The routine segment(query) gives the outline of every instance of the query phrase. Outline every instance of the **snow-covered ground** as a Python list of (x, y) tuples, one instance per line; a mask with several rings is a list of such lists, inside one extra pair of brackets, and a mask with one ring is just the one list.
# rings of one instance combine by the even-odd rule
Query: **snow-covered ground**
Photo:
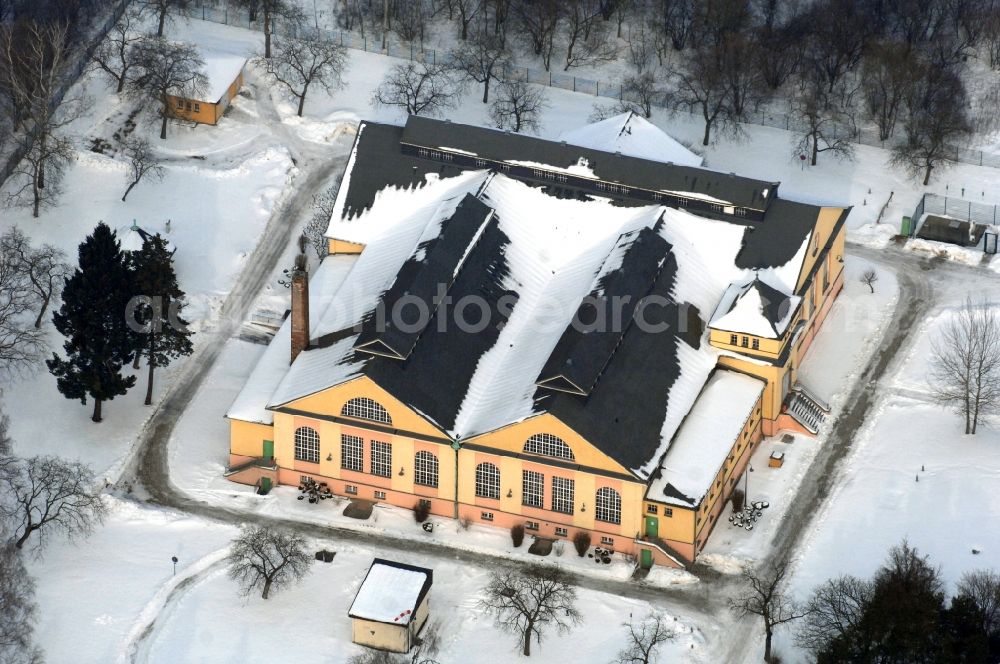
[[(30, 566), (39, 584), (39, 638), (51, 661), (109, 662), (130, 660), (129, 650), (152, 622), (139, 654), (147, 661), (239, 661), (289, 658), (288, 644), (296, 643), (295, 659), (341, 662), (356, 651), (347, 638), (346, 608), (366, 566), (379, 551), (355, 546), (340, 551), (333, 565), (317, 564), (303, 584), (266, 602), (239, 598), (217, 562), (235, 530), (224, 526), (112, 499), (115, 503), (107, 524), (77, 546), (55, 543)], [(341, 152), (357, 119), (402, 121), (398, 110), (370, 107), (371, 93), (396, 59), (352, 50), (344, 89), (331, 94), (311, 90), (303, 118), (294, 117), (294, 105), (275, 91), (276, 115), (264, 98), (241, 95), (218, 127), (171, 125), (167, 142), (157, 139), (158, 126), (140, 114), (138, 129), (164, 157), (167, 173), (162, 183), (142, 182), (123, 204), (124, 168), (120, 161), (88, 150), (92, 138), (110, 139), (133, 108), (117, 101), (94, 75), (83, 84), (101, 102), (72, 126), (81, 156), (68, 172), (62, 202), (36, 221), (23, 209), (3, 211), (2, 226), (16, 223), (36, 241), (56, 243), (70, 254), (100, 219), (119, 229), (135, 220), (147, 230), (164, 232), (176, 247), (180, 282), (192, 299), (190, 315), (199, 331), (210, 331), (212, 313), (232, 287), (273, 210), (296, 186), (293, 144), (315, 159)], [(1000, 469), (1000, 431), (988, 425), (975, 438), (962, 436), (959, 421), (921, 396), (928, 338), (946, 314), (938, 309), (894, 376), (881, 387), (886, 394), (865, 430), (799, 561), (793, 586), (800, 595), (821, 580), (841, 572), (868, 574), (880, 563), (886, 549), (904, 536), (939, 563), (950, 581), (972, 566), (1000, 565), (1000, 534), (982, 526), (998, 515), (990, 490)], [(884, 150), (858, 146), (854, 162), (822, 158), (818, 167), (803, 167), (791, 151), (796, 138), (782, 130), (754, 127), (740, 142), (725, 138), (702, 150), (709, 168), (780, 181), (782, 197), (855, 206), (849, 220), (849, 239), (883, 247), (925, 190), (944, 194), (964, 188), (977, 200), (1000, 203), (1000, 178), (996, 169), (959, 165), (942, 172), (927, 189), (888, 167)], [(336, 504), (309, 505), (296, 501), (294, 489), (283, 488), (262, 499), (222, 478), (229, 436), (222, 414), (264, 347), (235, 339), (230, 342), (177, 428), (169, 449), (173, 482), (198, 499), (306, 521), (346, 525)], [(114, 480), (151, 409), (141, 407), (143, 376), (134, 392), (105, 405), (105, 423), (90, 423), (90, 408), (62, 398), (45, 369), (3, 391), (19, 454), (48, 453), (87, 460), (99, 474)], [(857, 279), (866, 264), (848, 256), (845, 291), (802, 366), (801, 380), (837, 409), (891, 316), (897, 289), (892, 273), (880, 271), (874, 296)], [(436, 568), (433, 602), (445, 636), (443, 662), (507, 661), (514, 658), (515, 640), (498, 634), (474, 605), (486, 570), (449, 563)], [(821, 440), (802, 438), (787, 446), (785, 467), (768, 469), (765, 456), (783, 443), (768, 440), (751, 462), (750, 497), (773, 505), (753, 533), (720, 525), (708, 548), (720, 567), (762, 554)], [(590, 591), (580, 591), (586, 623), (566, 637), (550, 636), (539, 651), (548, 657), (585, 652), (585, 662), (608, 662), (621, 644), (621, 621), (647, 613), (647, 603)], [(485, 527), (462, 533), (447, 519), (430, 536), (417, 528), (408, 512), (380, 507), (375, 521), (351, 525), (414, 538), (431, 537), (473, 550), (508, 553), (508, 534)], [(548, 138), (585, 124), (594, 104), (609, 101), (549, 88), (540, 134)], [(200, 21), (177, 21), (170, 35), (246, 55), (260, 48), (260, 34)], [(663, 661), (711, 661), (709, 640), (697, 632), (676, 638)], [(657, 109), (651, 121), (688, 146), (699, 142), (702, 126), (685, 115), (671, 116)], [(488, 110), (474, 86), (448, 116), (458, 122), (488, 124)], [(623, 560), (605, 569), (568, 551), (558, 562), (590, 574), (620, 580), (630, 571)], [(280, 311), (288, 296), (272, 277), (259, 302)], [(671, 585), (690, 581), (688, 576), (655, 569), (649, 584)], [(158, 399), (176, 368), (158, 371)], [(893, 191), (883, 225), (870, 225)], [(702, 631), (721, 630), (730, 618), (722, 614)], [(62, 340), (50, 329), (50, 347), (58, 351)], [(176, 578), (171, 576), (171, 555), (180, 558)]]

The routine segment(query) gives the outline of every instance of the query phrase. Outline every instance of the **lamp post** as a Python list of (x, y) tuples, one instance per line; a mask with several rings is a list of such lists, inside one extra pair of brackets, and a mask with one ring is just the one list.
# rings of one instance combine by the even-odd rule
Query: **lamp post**
[(176, 575), (176, 566), (178, 562), (178, 560), (177, 556), (173, 556), (172, 555), (171, 560), (173, 564), (173, 575)]
[(747, 466), (747, 470), (745, 470), (745, 480), (744, 501), (744, 505), (749, 504), (748, 481), (749, 472), (754, 472), (752, 465), (748, 462)]

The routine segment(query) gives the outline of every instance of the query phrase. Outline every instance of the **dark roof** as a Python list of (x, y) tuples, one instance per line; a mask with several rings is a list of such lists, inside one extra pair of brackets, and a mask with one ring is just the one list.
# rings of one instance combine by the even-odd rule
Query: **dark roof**
[[(439, 233), (421, 243), (400, 269), (391, 287), (383, 293), (377, 306), (382, 315), (373, 313), (367, 316), (355, 345), (358, 349), (366, 349), (373, 353), (407, 358), (431, 319), (422, 313), (436, 311), (440, 303), (442, 287), (445, 292), (451, 287), (476, 235), (492, 214), (492, 209), (468, 193), (459, 204), (450, 218), (442, 221)], [(395, 325), (397, 310), (400, 316), (407, 315), (402, 327)]]
[[(649, 292), (669, 250), (669, 245), (656, 230), (646, 227), (621, 236), (601, 269), (604, 273), (578, 308), (573, 322), (568, 325), (538, 377), (538, 384), (551, 388), (585, 395), (589, 393), (615, 352), (632, 321), (634, 313), (642, 298)], [(625, 250), (616, 269), (606, 270), (607, 262), (615, 259), (616, 253)]]
[[(354, 149), (354, 161), (348, 180), (343, 215), (351, 218), (370, 206), (377, 192), (387, 186), (406, 188), (424, 185), (426, 174), (433, 173), (441, 177), (453, 177), (468, 169), (448, 162), (435, 161), (404, 153), (401, 148), (402, 141), (413, 141), (485, 154), (488, 150), (498, 160), (538, 161), (557, 165), (568, 158), (568, 166), (588, 152), (596, 173), (636, 187), (657, 178), (657, 188), (702, 193), (727, 200), (750, 196), (766, 187), (776, 188), (777, 184), (718, 173), (705, 169), (678, 166), (585, 149), (536, 138), (465, 125), (411, 116), (405, 127), (369, 122), (362, 123)], [(689, 208), (688, 212), (745, 227), (743, 248), (736, 260), (737, 267), (748, 269), (776, 267), (792, 259), (814, 227), (818, 213), (817, 206), (782, 199), (770, 192), (767, 208), (759, 220)], [(651, 205), (651, 201), (618, 197), (616, 203), (628, 206)]]
[[(661, 270), (648, 294), (665, 298), (670, 304), (663, 306), (656, 304), (643, 308), (644, 320), (651, 325), (631, 325), (596, 383), (586, 396), (553, 391), (539, 386), (535, 396), (535, 412), (547, 412), (558, 418), (626, 468), (637, 469), (654, 457), (661, 444), (661, 430), (666, 418), (669, 393), (681, 372), (678, 348), (682, 342), (698, 349), (702, 329), (697, 325), (678, 326), (678, 320), (690, 324), (689, 315), (697, 317), (697, 310), (682, 303), (673, 303), (670, 298), (677, 272), (677, 262), (668, 245)], [(658, 322), (667, 325), (666, 331), (655, 331)]]
[[(362, 372), (393, 395), (422, 413), (444, 430), (453, 428), (459, 410), (481, 356), (495, 345), (500, 332), (516, 305), (517, 294), (504, 288), (509, 271), (504, 253), (510, 239), (500, 230), (495, 214), (485, 227), (463, 264), (448, 292), (452, 302), (456, 303), (466, 296), (479, 296), (489, 309), (489, 319), (478, 326), (454, 325), (454, 320), (440, 321), (442, 317), (453, 316), (455, 307), (438, 307), (406, 359), (394, 359), (355, 351), (349, 361), (364, 361)], [(470, 307), (468, 316), (473, 324), (478, 317), (479, 307)]]
[(777, 332), (777, 326), (786, 316), (789, 312), (790, 304), (790, 298), (780, 291), (763, 282), (759, 279), (755, 279), (750, 288), (756, 290), (763, 305), (762, 314), (771, 325)]
[(595, 176), (604, 181), (622, 183), (654, 191), (681, 191), (714, 197), (738, 206), (756, 209), (765, 209), (779, 183), (762, 181), (700, 168), (669, 164), (586, 148), (515, 133), (411, 115), (407, 120), (401, 139), (403, 143), (422, 147), (459, 150), (497, 161), (511, 160), (533, 162), (564, 168), (576, 165), (581, 157), (586, 159)]

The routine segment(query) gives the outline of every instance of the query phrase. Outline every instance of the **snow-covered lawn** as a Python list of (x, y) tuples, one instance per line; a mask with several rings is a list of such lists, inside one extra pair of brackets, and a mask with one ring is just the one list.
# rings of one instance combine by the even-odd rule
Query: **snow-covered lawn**
[[(804, 599), (817, 584), (845, 573), (868, 578), (883, 562), (889, 549), (905, 539), (939, 566), (950, 591), (962, 573), (973, 568), (1000, 568), (1000, 503), (995, 499), (1000, 473), (1000, 431), (995, 422), (982, 425), (975, 436), (963, 435), (964, 423), (958, 415), (933, 403), (927, 393), (926, 377), (931, 342), (955, 310), (943, 308), (926, 320), (893, 374), (879, 387), (883, 395), (866, 427), (860, 431), (854, 449), (841, 470), (842, 479), (831, 494), (797, 560), (791, 589)], [(786, 631), (780, 650), (791, 653)]]
[[(29, 567), (38, 584), (37, 599), (43, 608), (38, 630), (47, 661), (104, 664), (132, 662), (173, 662), (320, 661), (340, 664), (363, 649), (351, 643), (348, 609), (371, 561), (382, 553), (364, 546), (339, 547), (336, 542), (310, 541), (309, 551), (325, 548), (338, 552), (332, 564), (314, 562), (301, 583), (278, 592), (265, 602), (258, 595), (243, 597), (227, 575), (223, 559), (236, 528), (109, 498), (111, 510), (108, 520), (85, 541), (75, 546), (54, 541), (43, 558), (30, 561)], [(434, 581), (430, 596), (430, 627), (437, 627), (441, 645), (440, 662), (468, 664), (518, 660), (516, 638), (497, 632), (477, 603), (491, 568), (450, 562), (433, 564)], [(584, 622), (566, 635), (549, 632), (535, 654), (555, 658), (572, 651), (580, 664), (604, 664), (624, 643), (625, 632), (621, 624), (633, 616), (639, 620), (651, 610), (645, 602), (580, 588), (577, 605)], [(677, 637), (663, 649), (664, 661), (709, 662), (706, 638), (696, 627), (671, 615), (667, 619), (676, 626)], [(429, 562), (416, 555), (396, 556), (402, 562), (426, 566)], [(179, 558), (175, 577), (171, 556)]]

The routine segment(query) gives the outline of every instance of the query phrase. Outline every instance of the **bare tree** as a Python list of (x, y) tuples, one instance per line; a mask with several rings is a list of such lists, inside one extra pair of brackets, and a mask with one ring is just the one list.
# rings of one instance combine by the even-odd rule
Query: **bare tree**
[(628, 641), (626, 647), (618, 653), (615, 664), (654, 664), (657, 660), (657, 651), (662, 644), (675, 638), (675, 632), (667, 623), (663, 615), (655, 612), (645, 617), (637, 626), (632, 620), (624, 624), (628, 631)]
[(492, 80), (499, 80), (511, 57), (510, 53), (498, 36), (479, 32), (471, 39), (462, 44), (454, 53), (454, 58), (451, 64), (467, 79), (483, 85), (483, 103), (488, 103), (490, 86)]
[(981, 623), (982, 633), (995, 638), (1000, 632), (1000, 575), (997, 571), (986, 569), (979, 569), (964, 573), (957, 585), (956, 595), (967, 597), (972, 601)]
[(854, 148), (852, 141), (854, 135), (853, 92), (846, 89), (844, 81), (839, 81), (834, 89), (830, 90), (821, 71), (808, 66), (799, 79), (796, 93), (791, 103), (792, 113), (801, 125), (800, 139), (795, 148), (796, 154), (809, 155), (811, 165), (816, 166), (819, 153), (830, 152), (836, 156), (848, 159), (853, 158)]
[(982, 17), (982, 28), (983, 26), (982, 38), (988, 57), (990, 67), (994, 69), (1000, 69), (1000, 5), (997, 5), (985, 11)]
[(20, 232), (14, 229), (0, 237), (0, 374), (7, 378), (29, 371), (38, 362), (45, 347), (44, 336), (40, 330), (31, 326), (26, 317), (34, 304), (28, 278), (24, 271), (18, 248)]
[(874, 294), (874, 283), (878, 281), (878, 276), (876, 270), (870, 267), (864, 271), (860, 279), (860, 281), (869, 287), (872, 294)]
[(157, 28), (156, 37), (164, 37), (164, 29), (168, 20), (173, 20), (175, 14), (179, 14), (185, 10), (190, 6), (190, 0), (142, 0), (140, 7), (142, 11), (155, 16), (157, 23)]
[(0, 472), (0, 485), (7, 497), (0, 505), (11, 531), (14, 548), (21, 549), (33, 534), (37, 534), (36, 547), (40, 550), (51, 532), (61, 532), (70, 538), (89, 534), (95, 525), (103, 521), (106, 510), (100, 492), (96, 487), (94, 474), (86, 465), (52, 456), (37, 456), (11, 463)]
[(786, 562), (778, 562), (764, 567), (758, 570), (748, 565), (744, 569), (742, 574), (745, 587), (742, 593), (730, 599), (730, 607), (740, 618), (752, 615), (762, 617), (765, 631), (765, 647), (764, 658), (765, 662), (772, 662), (771, 650), (774, 628), (802, 617), (805, 612), (780, 588), (789, 569)]
[(233, 543), (228, 559), (230, 577), (239, 584), (244, 595), (248, 595), (258, 589), (262, 591), (262, 598), (267, 600), (271, 591), (299, 580), (305, 575), (311, 561), (305, 550), (305, 539), (296, 533), (284, 532), (261, 526), (248, 526), (243, 528), (240, 535)]
[(236, 5), (245, 8), (249, 11), (251, 22), (262, 18), (261, 26), (264, 36), (264, 58), (272, 58), (272, 41), (276, 20), (282, 20), (291, 25), (297, 25), (302, 23), (304, 19), (304, 14), (299, 4), (291, 0), (232, 0)]
[(490, 111), (490, 119), (496, 127), (518, 133), (525, 131), (531, 131), (535, 132), (539, 129), (541, 112), (547, 106), (544, 91), (540, 88), (519, 80), (510, 80), (501, 83)]
[(907, 100), (903, 124), (905, 132), (905, 141), (893, 146), (891, 164), (905, 169), (914, 177), (923, 176), (923, 184), (928, 185), (933, 170), (943, 167), (951, 154), (952, 144), (966, 140), (969, 136), (972, 128), (967, 109), (968, 103), (965, 87), (959, 75), (948, 68), (937, 66), (926, 66), (916, 78)]
[(665, 99), (665, 93), (657, 83), (657, 78), (651, 70), (635, 76), (629, 76), (624, 79), (622, 86), (622, 100), (637, 105), (641, 110), (643, 116), (647, 119), (651, 117), (653, 105), (660, 103)]
[(719, 43), (720, 66), (728, 97), (728, 105), (730, 113), (735, 120), (745, 120), (763, 104), (766, 98), (767, 86), (758, 63), (758, 44), (743, 34), (724, 35)]
[(437, 115), (456, 104), (459, 90), (452, 77), (449, 69), (442, 65), (409, 62), (392, 67), (373, 94), (373, 104), (377, 106), (395, 106), (412, 115)]
[[(652, 62), (655, 46), (655, 38), (651, 31), (646, 30), (645, 25), (640, 25), (629, 28), (627, 40), (628, 48), (628, 61), (639, 75), (643, 74)], [(621, 3), (626, 6), (630, 3)]]
[(16, 226), (0, 237), (0, 255), (4, 261), (10, 260), (26, 282), (26, 288), (34, 294), (38, 311), (34, 324), (35, 329), (40, 328), (45, 314), (53, 298), (58, 296), (61, 291), (64, 281), (72, 272), (66, 261), (66, 255), (61, 249), (49, 244), (43, 244), (34, 248), (26, 237)]
[(317, 257), (321, 260), (328, 255), (329, 247), (329, 242), (325, 234), (328, 228), (335, 210), (336, 201), (339, 190), (340, 180), (313, 198), (313, 214), (303, 230), (303, 234), (316, 251)]
[(931, 370), (929, 377), (929, 387), (932, 395), (938, 403), (953, 408), (965, 418), (965, 434), (975, 434), (981, 415), (1000, 404), (1000, 322), (993, 308), (987, 304), (974, 302), (970, 297), (944, 326), (932, 344)]
[(459, 23), (461, 27), (460, 38), (464, 41), (468, 39), (469, 28), (472, 23), (479, 15), (484, 8), (483, 0), (450, 0), (449, 5), (449, 11), (453, 9), (457, 11)]
[(898, 116), (914, 82), (914, 62), (893, 42), (883, 42), (869, 48), (863, 62), (863, 73), (861, 86), (868, 118), (879, 127), (879, 140), (886, 141), (892, 136)]
[(522, 0), (514, 4), (515, 12), (522, 35), (529, 44), (535, 54), (541, 57), (546, 70), (550, 69), (556, 34), (559, 23), (563, 16), (563, 3), (559, 0), (538, 0), (532, 1)]
[(10, 434), (10, 421), (9, 417), (4, 410), (2, 402), (0, 402), (0, 463), (5, 464), (13, 454), (13, 440)]
[(0, 550), (0, 604), (3, 608), (3, 618), (0, 622), (0, 660), (7, 664), (42, 664), (43, 660), (41, 650), (34, 644), (34, 633), (37, 607), (34, 600), (35, 588), (34, 581), (24, 566), (22, 557), (8, 546)]
[(564, 28), (562, 38), (566, 51), (564, 71), (568, 71), (570, 68), (613, 61), (618, 57), (618, 50), (615, 39), (608, 34), (607, 24), (603, 19), (603, 4), (597, 0), (572, 0), (564, 5), (566, 19), (563, 23)]
[(719, 49), (714, 46), (705, 46), (695, 50), (692, 54), (688, 66), (675, 68), (672, 73), (675, 89), (674, 97), (674, 106), (702, 116), (704, 123), (703, 145), (709, 145), (713, 129), (738, 131), (738, 125), (734, 122), (729, 103), (729, 93), (727, 81), (721, 63)]
[(124, 202), (131, 191), (144, 177), (154, 180), (161, 180), (166, 172), (147, 139), (139, 137), (128, 137), (122, 143), (122, 153), (127, 161), (128, 168), (127, 175), (128, 186), (121, 199)]
[(66, 167), (75, 155), (71, 141), (59, 134), (60, 130), (78, 117), (86, 104), (84, 97), (73, 94), (62, 96), (62, 86), (70, 45), (68, 41), (68, 24), (64, 22), (41, 23), (29, 22), (16, 28), (9, 26), (0, 27), (0, 85), (11, 100), (22, 130), (16, 134), (25, 155), (14, 171), (14, 184), (7, 192), (7, 204), (32, 207), (33, 216), (38, 217), (41, 208), (55, 205), (61, 191), (60, 184)]
[(166, 139), (167, 131), (167, 122), (172, 113), (170, 102), (171, 97), (192, 98), (207, 89), (208, 81), (202, 70), (205, 64), (195, 47), (188, 44), (172, 42), (162, 38), (147, 38), (137, 46), (137, 67), (140, 73), (128, 83), (129, 94), (140, 97), (145, 97), (158, 104), (161, 121), (160, 139)]
[(834, 640), (847, 638), (859, 628), (871, 603), (875, 593), (875, 587), (872, 582), (851, 576), (843, 576), (827, 581), (815, 589), (807, 603), (803, 621), (796, 633), (796, 644), (814, 654), (819, 654)]
[(871, 28), (871, 23), (863, 12), (857, 10), (854, 0), (821, 0), (813, 5), (803, 20), (810, 28), (809, 45), (806, 51), (806, 58), (810, 65), (821, 72), (829, 90), (832, 91), (840, 80), (854, 70), (860, 62)]
[(315, 83), (329, 93), (341, 86), (348, 59), (346, 48), (334, 42), (314, 37), (291, 38), (277, 42), (272, 58), (262, 58), (262, 63), (268, 74), (290, 92), (298, 101), (297, 116), (302, 117), (305, 100), (310, 87)]
[(563, 571), (555, 567), (532, 566), (523, 571), (510, 568), (493, 571), (480, 603), (484, 611), (493, 616), (496, 626), (505, 632), (517, 634), (523, 645), (522, 653), (529, 657), (532, 639), (540, 643), (545, 629), (551, 625), (564, 634), (580, 622), (580, 615), (576, 608), (576, 592)]
[(140, 14), (135, 9), (129, 8), (122, 15), (103, 40), (94, 51), (91, 57), (94, 68), (105, 73), (116, 87), (116, 93), (121, 94), (125, 87), (129, 72), (135, 64), (135, 46), (145, 37), (138, 29)]

